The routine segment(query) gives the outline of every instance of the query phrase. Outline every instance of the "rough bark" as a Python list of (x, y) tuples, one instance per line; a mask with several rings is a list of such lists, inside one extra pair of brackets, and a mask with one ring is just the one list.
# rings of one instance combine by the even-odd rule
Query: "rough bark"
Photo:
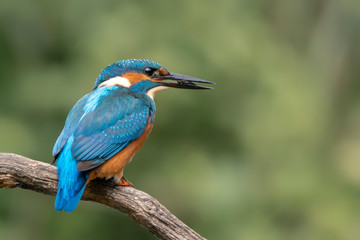
[[(118, 210), (126, 214), (138, 223), (146, 228), (152, 233), (161, 239), (205, 239), (182, 222), (155, 199), (146, 193), (131, 187), (114, 187), (113, 183), (109, 181), (94, 180), (86, 188), (82, 200), (94, 201), (108, 206)], [(0, 188), (13, 188), (18, 187), (38, 192), (49, 195), (55, 195), (57, 191), (57, 178), (56, 167), (49, 164), (33, 160), (16, 154), (6, 153), (0, 153)]]

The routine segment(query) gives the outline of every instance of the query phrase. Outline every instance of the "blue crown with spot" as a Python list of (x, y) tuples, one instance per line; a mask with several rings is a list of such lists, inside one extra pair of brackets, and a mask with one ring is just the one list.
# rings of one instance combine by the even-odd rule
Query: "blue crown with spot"
[(101, 71), (101, 72), (96, 81), (93, 89), (95, 89), (103, 82), (107, 80), (117, 76), (121, 76), (124, 73), (132, 71), (141, 72), (147, 67), (158, 69), (162, 67), (164, 67), (163, 66), (153, 61), (140, 59), (127, 59), (129, 60), (124, 60), (116, 62), (112, 64), (111, 64)]

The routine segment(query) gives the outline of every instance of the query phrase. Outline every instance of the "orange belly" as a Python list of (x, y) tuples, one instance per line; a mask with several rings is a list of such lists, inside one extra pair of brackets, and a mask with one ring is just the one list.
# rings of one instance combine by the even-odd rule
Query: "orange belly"
[(151, 131), (154, 124), (149, 119), (148, 124), (145, 130), (141, 136), (126, 147), (113, 157), (108, 160), (97, 168), (91, 171), (90, 175), (87, 182), (88, 182), (96, 178), (110, 178), (116, 176), (120, 180), (123, 175), (123, 170), (127, 163), (131, 161), (135, 154), (141, 147), (144, 143)]

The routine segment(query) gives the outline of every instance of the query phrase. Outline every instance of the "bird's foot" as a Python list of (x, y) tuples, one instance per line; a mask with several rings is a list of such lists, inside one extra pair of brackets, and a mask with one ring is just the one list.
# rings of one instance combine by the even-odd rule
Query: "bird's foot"
[(117, 186), (128, 187), (134, 187), (133, 184), (124, 177), (122, 177), (121, 180), (121, 182), (117, 184)]

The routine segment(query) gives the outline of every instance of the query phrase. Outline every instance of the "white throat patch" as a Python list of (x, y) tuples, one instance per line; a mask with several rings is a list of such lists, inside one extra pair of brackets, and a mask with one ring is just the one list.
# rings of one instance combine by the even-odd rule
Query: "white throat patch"
[(155, 87), (147, 91), (147, 96), (149, 96), (153, 101), (154, 99), (155, 94), (159, 91), (164, 90), (170, 87), (164, 86), (157, 86), (159, 87)]
[(117, 77), (111, 78), (105, 81), (98, 86), (100, 87), (105, 86), (109, 87), (114, 86), (120, 86), (129, 88), (131, 85), (130, 81), (128, 79), (118, 76)]

